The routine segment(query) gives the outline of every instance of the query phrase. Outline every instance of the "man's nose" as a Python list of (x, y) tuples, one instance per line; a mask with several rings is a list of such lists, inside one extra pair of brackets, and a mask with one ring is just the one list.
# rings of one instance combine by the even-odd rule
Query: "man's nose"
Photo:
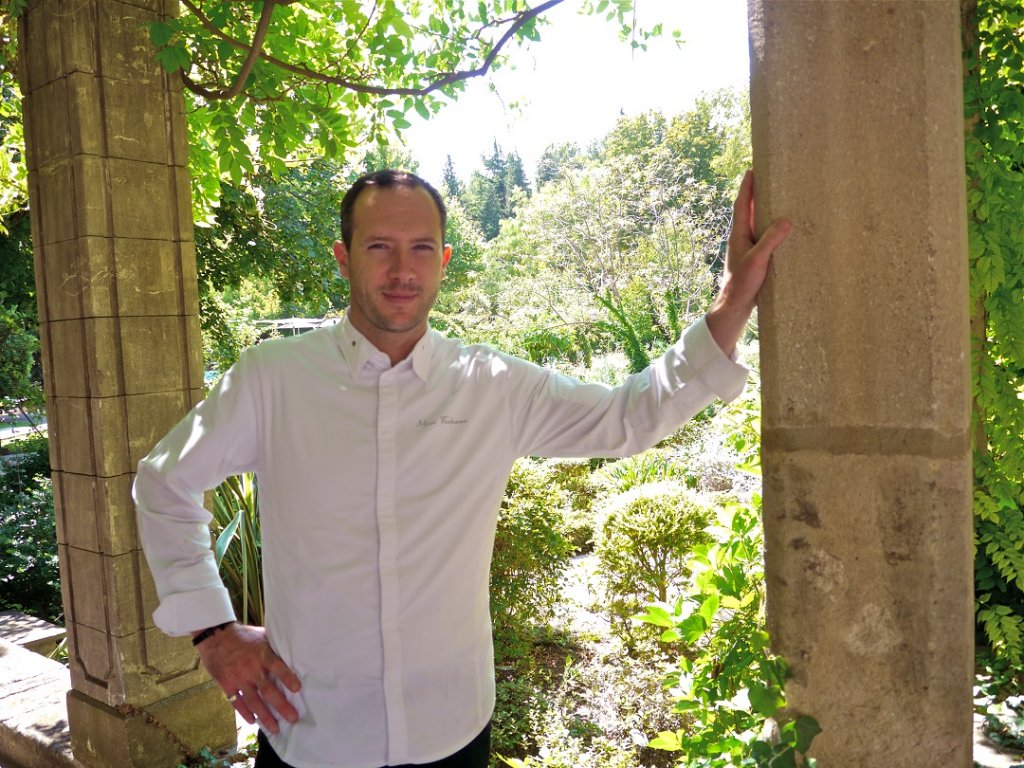
[(412, 253), (408, 248), (402, 247), (397, 247), (394, 251), (390, 266), (390, 273), (392, 277), (404, 280), (410, 279), (414, 274), (413, 268)]

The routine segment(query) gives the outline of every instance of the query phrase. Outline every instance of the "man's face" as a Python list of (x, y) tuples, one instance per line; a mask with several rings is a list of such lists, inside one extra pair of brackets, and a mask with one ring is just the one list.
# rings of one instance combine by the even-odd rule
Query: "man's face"
[(443, 245), (439, 210), (428, 193), (420, 188), (399, 187), (385, 188), (369, 187), (360, 194), (354, 206), (352, 240), (349, 248), (339, 241), (334, 243), (334, 252), (342, 274), (350, 283), (350, 322), (376, 347), (391, 356), (393, 363), (405, 357), (426, 330), (428, 314), (436, 299), (445, 268), (450, 258), (450, 248)]

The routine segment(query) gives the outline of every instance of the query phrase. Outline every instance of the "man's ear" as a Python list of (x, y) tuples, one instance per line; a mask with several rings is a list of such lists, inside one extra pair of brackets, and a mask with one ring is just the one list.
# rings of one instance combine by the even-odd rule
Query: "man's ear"
[(334, 241), (333, 246), (333, 250), (334, 256), (338, 264), (341, 275), (347, 279), (349, 276), (349, 256), (347, 248), (342, 241)]
[(450, 261), (452, 254), (452, 249), (451, 245), (446, 244), (443, 249), (443, 256), (442, 267), (443, 269), (447, 267)]

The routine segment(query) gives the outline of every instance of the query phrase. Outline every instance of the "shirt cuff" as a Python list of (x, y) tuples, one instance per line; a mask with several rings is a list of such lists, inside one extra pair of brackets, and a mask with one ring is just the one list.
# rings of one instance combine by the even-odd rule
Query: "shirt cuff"
[(222, 586), (199, 591), (174, 594), (163, 599), (153, 615), (155, 625), (170, 636), (185, 636), (200, 630), (236, 619), (227, 589)]
[(706, 324), (706, 318), (702, 317), (688, 329), (677, 343), (677, 349), (696, 373), (697, 377), (708, 389), (725, 402), (729, 402), (737, 398), (742, 392), (750, 371), (738, 361), (738, 355), (734, 352), (731, 358), (726, 356), (715, 341)]

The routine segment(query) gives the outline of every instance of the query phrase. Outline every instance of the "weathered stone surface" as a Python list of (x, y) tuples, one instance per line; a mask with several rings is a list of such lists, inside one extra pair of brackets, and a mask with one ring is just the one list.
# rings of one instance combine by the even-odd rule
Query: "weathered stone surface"
[(80, 397), (103, 398), (116, 396), (123, 393), (122, 357), (119, 321), (111, 317), (97, 317), (80, 320), (67, 320), (50, 323), (48, 339), (52, 347), (52, 354), (63, 363), (54, 373), (51, 391), (57, 397)]
[(71, 239), (76, 236), (75, 217), (68, 215), (69, 191), (75, 189), (71, 161), (66, 159), (40, 167), (35, 173), (30, 173), (29, 191), (30, 195), (35, 192), (38, 203), (29, 208), (37, 213), (37, 217), (33, 221), (33, 247), (44, 246)]
[(917, 456), (845, 455), (806, 451), (765, 457), (764, 500), (770, 631), (775, 649), (790, 661), (793, 676), (787, 688), (791, 708), (814, 715), (826, 730), (820, 738), (824, 754), (849, 754), (866, 748), (850, 717), (871, 720), (873, 736), (886, 752), (908, 740), (907, 754), (936, 756), (936, 765), (953, 766), (970, 754), (970, 739), (973, 624), (963, 610), (973, 600), (971, 587), (972, 551), (963, 542), (970, 537), (970, 518), (963, 513), (970, 506), (972, 483), (970, 464), (960, 459), (923, 459)]
[[(122, 333), (126, 378), (126, 390), (129, 395), (142, 394), (153, 392), (181, 390), (190, 384), (190, 360), (188, 354), (190, 329), (186, 317), (122, 317)], [(181, 362), (181, 367), (176, 369), (166, 364), (165, 360), (168, 355)]]
[(17, 610), (0, 610), (0, 639), (32, 652), (46, 656), (54, 652), (66, 634), (65, 629), (52, 623)]
[(921, 1), (838, 3), (821, 0), (751, 0), (753, 142), (759, 224), (787, 215), (794, 221), (793, 233), (778, 253), (760, 305), (763, 418), (764, 507), (769, 621), (775, 647), (790, 662), (794, 675), (787, 688), (791, 708), (816, 717), (824, 729), (811, 750), (823, 765), (966, 768), (971, 765), (972, 602), (971, 485), (963, 135), (958, 3)]
[(50, 768), (77, 768), (71, 756), (64, 697), (70, 685), (68, 670), (58, 662), (22, 648), (4, 639), (0, 639), (0, 752), (4, 765), (46, 766)]
[(34, 169), (68, 156), (70, 152), (71, 139), (66, 129), (65, 120), (54, 117), (67, 115), (68, 107), (68, 92), (67, 81), (62, 78), (53, 81), (25, 96), (22, 101), (25, 131), (33, 136), (32, 168)]
[(134, 468), (129, 468), (127, 447), (124, 442), (126, 425), (125, 402), (123, 397), (85, 398), (55, 396), (51, 398), (48, 414), (54, 417), (50, 426), (51, 434), (57, 436), (57, 462), (53, 469), (81, 474), (92, 474), (102, 477), (113, 477), (126, 474)]
[(127, 700), (139, 705), (147, 705), (207, 683), (210, 679), (199, 665), (198, 658), (188, 638), (171, 638), (151, 625), (142, 631), (120, 637), (83, 625), (68, 624), (68, 631), (74, 640), (69, 658), (73, 683), (76, 690), (112, 706)]
[(141, 85), (131, 82), (106, 79), (103, 88), (106, 109), (102, 116), (105, 120), (107, 148), (111, 157), (161, 164), (167, 164), (171, 155), (170, 138), (167, 131), (170, 114), (170, 106), (164, 98), (165, 91), (159, 84)]
[(59, 543), (109, 555), (120, 555), (138, 548), (136, 518), (131, 493), (131, 474), (105, 478), (61, 472), (54, 472), (55, 507), (60, 511), (57, 515)]
[[(96, 630), (106, 635), (108, 649), (118, 652), (113, 642), (139, 633), (152, 625), (151, 616), (158, 604), (155, 586), (148, 569), (144, 567), (142, 552), (136, 549), (117, 556), (106, 555), (65, 545), (59, 545), (59, 555), (73, 584), (88, 585), (92, 588), (71, 590), (71, 610), (68, 616), (68, 624), (74, 626), (76, 633), (86, 629)], [(97, 656), (94, 648), (91, 654), (82, 648), (76, 651), (82, 662), (85, 675), (100, 679), (107, 680), (111, 671), (121, 670), (121, 675), (133, 662), (133, 657), (121, 657), (113, 664), (107, 656)], [(195, 666), (194, 660), (189, 660), (189, 670)], [(103, 596), (103, 600), (95, 600), (96, 593)]]
[[(171, 164), (186, 169), (188, 165), (188, 132), (183, 98), (175, 98), (170, 101), (170, 109), (171, 125), (170, 129), (171, 151)], [(168, 75), (169, 83), (177, 82), (180, 90), (180, 77), (175, 75)]]
[[(62, 75), (60, 53), (62, 42), (59, 20), (55, 12), (56, 0), (42, 0), (25, 10), (19, 22), (21, 38), (34, 40), (33, 46), (22, 46), (22, 55), (26, 64), (21, 68), (21, 80), (22, 92), (27, 95), (51, 83)], [(36, 169), (36, 165), (30, 165), (29, 169)]]
[(68, 74), (63, 82), (67, 82), (67, 103), (61, 105), (62, 113), (67, 113), (70, 124), (65, 131), (71, 143), (70, 154), (89, 154), (101, 156), (105, 153), (105, 139), (100, 109), (102, 104), (101, 79), (91, 72), (82, 72), (76, 71)]
[(179, 244), (169, 241), (120, 238), (115, 241), (119, 312), (128, 316), (152, 316), (156, 315), (179, 316), (182, 312), (182, 285), (195, 286), (194, 251), (189, 251), (184, 265)]
[(99, 3), (98, 29), (99, 33), (99, 56), (104, 77), (138, 85), (162, 85), (164, 73), (155, 57), (155, 50), (150, 41), (147, 25), (151, 22), (160, 20), (155, 12), (114, 0), (107, 0)]
[(193, 291), (196, 281), (194, 244), (144, 239), (81, 237), (36, 249), (42, 263), (37, 268), (42, 278), (42, 289), (52, 321), (113, 316), (118, 313), (126, 315), (181, 315), (183, 294)]
[[(969, 400), (961, 379), (941, 375), (942, 368), (961, 359), (965, 329), (966, 262), (941, 258), (963, 229), (964, 209), (952, 191), (963, 187), (962, 143), (963, 117), (956, 107), (962, 91), (957, 27), (948, 25), (957, 5), (951, 2), (836, 3), (802, 0), (751, 4), (764, 22), (753, 31), (755, 70), (751, 96), (765, 111), (756, 128), (759, 209), (792, 216), (796, 226), (787, 250), (808, 255), (777, 259), (774, 286), (762, 305), (762, 318), (775, 332), (762, 342), (787, 377), (766, 382), (765, 426), (784, 420), (788, 428), (869, 424), (876, 427), (931, 430), (957, 435)], [(906, 399), (893, 381), (914, 381), (922, 396)], [(796, 151), (784, 151), (772, 137), (784, 135)], [(949, 162), (922, 164), (922, 157), (946, 155)], [(827, 223), (810, 218), (818, 210), (830, 212)], [(780, 178), (806, 178), (806, 183), (780, 183)], [(775, 310), (800, 305), (801, 314)]]
[(91, 434), (88, 403), (82, 398), (61, 398), (50, 396), (47, 402), (49, 429), (52, 444), (56, 445), (52, 466), (55, 471), (65, 471), (80, 474), (95, 474), (95, 467), (90, 440)]
[(222, 692), (212, 682), (203, 688), (147, 706), (125, 705), (115, 709), (73, 691), (68, 694), (68, 715), (71, 726), (73, 751), (76, 757), (86, 765), (101, 768), (120, 766), (127, 768), (172, 768), (186, 755), (207, 746), (218, 748), (233, 743), (235, 729), (233, 713), (224, 700)]
[(175, 0), (82, 0), (29, 0), (19, 36), (27, 120), (26, 148), (40, 315), (44, 384), (47, 394), (61, 573), (74, 693), (68, 704), (76, 756), (104, 768), (177, 766), (182, 751), (231, 741), (235, 731), (231, 708), (201, 670), (189, 640), (168, 638), (151, 625), (157, 594), (139, 547), (130, 487), (135, 464), (201, 395), (202, 366), (183, 101), (179, 77), (167, 77), (153, 57), (146, 24), (178, 9)]
[[(175, 239), (174, 219), (178, 216), (175, 206), (178, 201), (178, 194), (174, 186), (176, 173), (164, 164), (146, 163), (109, 158), (108, 163), (113, 228), (119, 238), (169, 240)], [(160, 210), (162, 215), (154, 217), (153, 210)]]
[(109, 192), (104, 163), (101, 159), (90, 155), (78, 155), (68, 159), (61, 159), (40, 167), (36, 175), (39, 181), (37, 204), (40, 208), (40, 227), (39, 238), (33, 233), (33, 241), (45, 246), (77, 237), (110, 237), (112, 233), (109, 211)]
[(159, 439), (163, 437), (198, 400), (193, 392), (170, 391), (168, 392), (143, 394), (126, 397), (126, 403), (131, 432), (130, 437), (132, 472), (141, 459), (147, 455)]
[(117, 270), (113, 254), (114, 239), (99, 237), (80, 237), (35, 249), (41, 257), (41, 264), (37, 264), (37, 274), (43, 275), (46, 300), (49, 320), (54, 321), (113, 316), (115, 312)]

